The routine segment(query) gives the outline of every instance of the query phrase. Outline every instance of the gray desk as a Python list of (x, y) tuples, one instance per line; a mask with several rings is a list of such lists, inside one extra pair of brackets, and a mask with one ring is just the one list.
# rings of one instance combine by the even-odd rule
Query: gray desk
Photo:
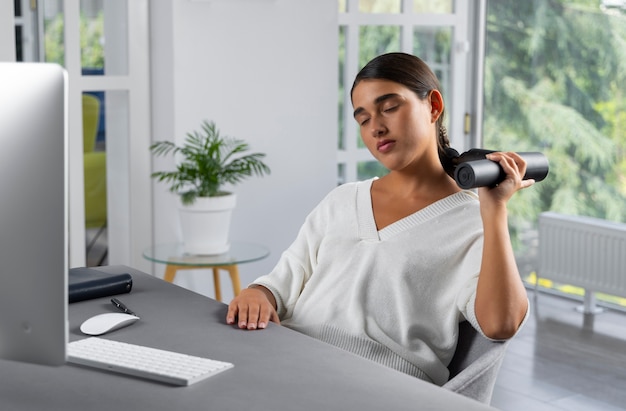
[[(73, 365), (50, 367), (0, 360), (0, 410), (10, 410), (199, 410), (235, 411), (268, 410), (460, 410), (467, 411), (492, 409), (474, 401), (358, 357), (283, 327), (272, 324), (264, 331), (244, 331), (225, 324), (226, 305), (135, 270), (121, 266), (134, 276), (134, 284), (132, 293), (118, 297), (143, 318), (139, 322), (110, 334), (106, 338), (198, 355), (234, 363), (235, 368), (188, 387), (176, 387)], [(71, 304), (69, 310), (70, 340), (85, 338), (78, 329), (81, 322), (92, 315), (113, 310), (109, 297)], [(103, 271), (119, 270), (119, 267), (101, 267)]]

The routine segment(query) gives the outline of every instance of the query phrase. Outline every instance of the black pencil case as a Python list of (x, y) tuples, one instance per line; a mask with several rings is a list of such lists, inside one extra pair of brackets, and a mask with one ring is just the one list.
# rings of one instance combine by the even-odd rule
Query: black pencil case
[(129, 273), (108, 273), (87, 267), (80, 267), (76, 268), (70, 268), (68, 276), (68, 297), (69, 303), (121, 294), (130, 292), (133, 284), (132, 277)]

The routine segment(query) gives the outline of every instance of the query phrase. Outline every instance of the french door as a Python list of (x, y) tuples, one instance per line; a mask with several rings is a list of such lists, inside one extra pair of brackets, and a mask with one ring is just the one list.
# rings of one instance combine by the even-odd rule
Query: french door
[[(85, 164), (87, 157), (84, 152), (92, 150), (101, 152), (107, 166), (102, 182), (106, 187), (106, 196), (98, 198), (104, 217), (99, 224), (105, 226), (107, 263), (128, 265), (148, 271), (151, 266), (141, 258), (142, 250), (152, 243), (152, 212), (149, 146), (150, 142), (149, 43), (148, 0), (15, 0), (17, 59), (27, 61), (53, 61), (65, 66), (69, 77), (69, 101), (70, 177), (69, 200), (70, 217), (69, 258), (70, 267), (87, 265), (86, 248)], [(94, 147), (84, 147), (83, 94), (95, 96), (98, 103), (97, 129)]]
[(479, 144), (482, 86), (476, 78), (482, 78), (479, 65), (482, 60), (484, 0), (339, 0), (339, 92), (338, 183), (359, 180), (382, 174), (386, 172), (371, 156), (360, 140), (358, 128), (353, 118), (349, 92), (353, 80), (359, 69), (375, 56), (386, 52), (401, 51), (419, 56), (431, 67), (440, 80), (446, 105), (447, 126), (452, 146), (460, 152), (466, 149)]

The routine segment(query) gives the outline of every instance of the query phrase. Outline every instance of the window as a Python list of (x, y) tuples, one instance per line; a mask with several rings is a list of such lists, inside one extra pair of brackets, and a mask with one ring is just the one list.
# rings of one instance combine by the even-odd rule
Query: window
[[(16, 30), (22, 34), (16, 38), (18, 54), (23, 55), (23, 61), (44, 61), (58, 63), (67, 69), (70, 83), (69, 106), (82, 107), (84, 116), (77, 110), (70, 110), (68, 127), (70, 140), (69, 161), (85, 166), (85, 174), (70, 173), (69, 206), (77, 211), (81, 203), (85, 203), (85, 216), (76, 211), (70, 214), (70, 266), (95, 265), (104, 263), (103, 256), (111, 261), (128, 264), (143, 264), (141, 256), (131, 251), (151, 241), (151, 209), (149, 196), (145, 195), (146, 183), (149, 179), (149, 114), (148, 87), (149, 81), (148, 52), (129, 53), (128, 49), (147, 50), (148, 2), (139, 0), (127, 1), (81, 0), (15, 0)], [(129, 153), (133, 153), (133, 167), (129, 166)], [(80, 150), (81, 130), (85, 151)], [(105, 168), (104, 164), (116, 164)], [(84, 95), (75, 94), (76, 89)]]
[(21, 62), (30, 62), (39, 60), (39, 53), (40, 33), (38, 25), (37, 6), (34, 2), (26, 0), (13, 0), (14, 7), (15, 27), (16, 55), (16, 61)]
[(594, 0), (559, 0), (536, 2), (522, 2), (515, 0), (488, 1), (484, 93), (484, 145), (488, 148), (522, 151), (542, 151), (549, 157), (551, 167), (548, 178), (531, 189), (517, 193), (520, 197), (510, 203), (510, 224), (519, 265), (523, 275), (529, 275), (535, 266), (532, 261), (537, 245), (536, 221), (540, 212), (549, 210), (571, 215), (585, 215), (615, 221), (626, 222), (626, 76), (626, 2)]
[(439, 77), (446, 106), (447, 125), (453, 146), (464, 149), (469, 145), (469, 135), (464, 128), (464, 116), (467, 111), (466, 107), (468, 91), (466, 85), (469, 49), (468, 34), (469, 6), (467, 1), (442, 0), (339, 0), (339, 89), (338, 184), (383, 175), (386, 171), (370, 154), (361, 142), (358, 129), (352, 117), (352, 110), (349, 92), (354, 78), (361, 67), (374, 57), (385, 52), (400, 51), (414, 54), (426, 61)]

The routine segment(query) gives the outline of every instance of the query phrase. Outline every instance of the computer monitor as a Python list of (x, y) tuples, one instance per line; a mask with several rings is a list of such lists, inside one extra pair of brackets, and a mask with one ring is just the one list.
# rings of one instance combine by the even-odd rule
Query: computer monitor
[(60, 65), (43, 63), (0, 63), (0, 358), (4, 359), (50, 365), (65, 364), (68, 335), (67, 308), (68, 237), (67, 101), (67, 74)]

